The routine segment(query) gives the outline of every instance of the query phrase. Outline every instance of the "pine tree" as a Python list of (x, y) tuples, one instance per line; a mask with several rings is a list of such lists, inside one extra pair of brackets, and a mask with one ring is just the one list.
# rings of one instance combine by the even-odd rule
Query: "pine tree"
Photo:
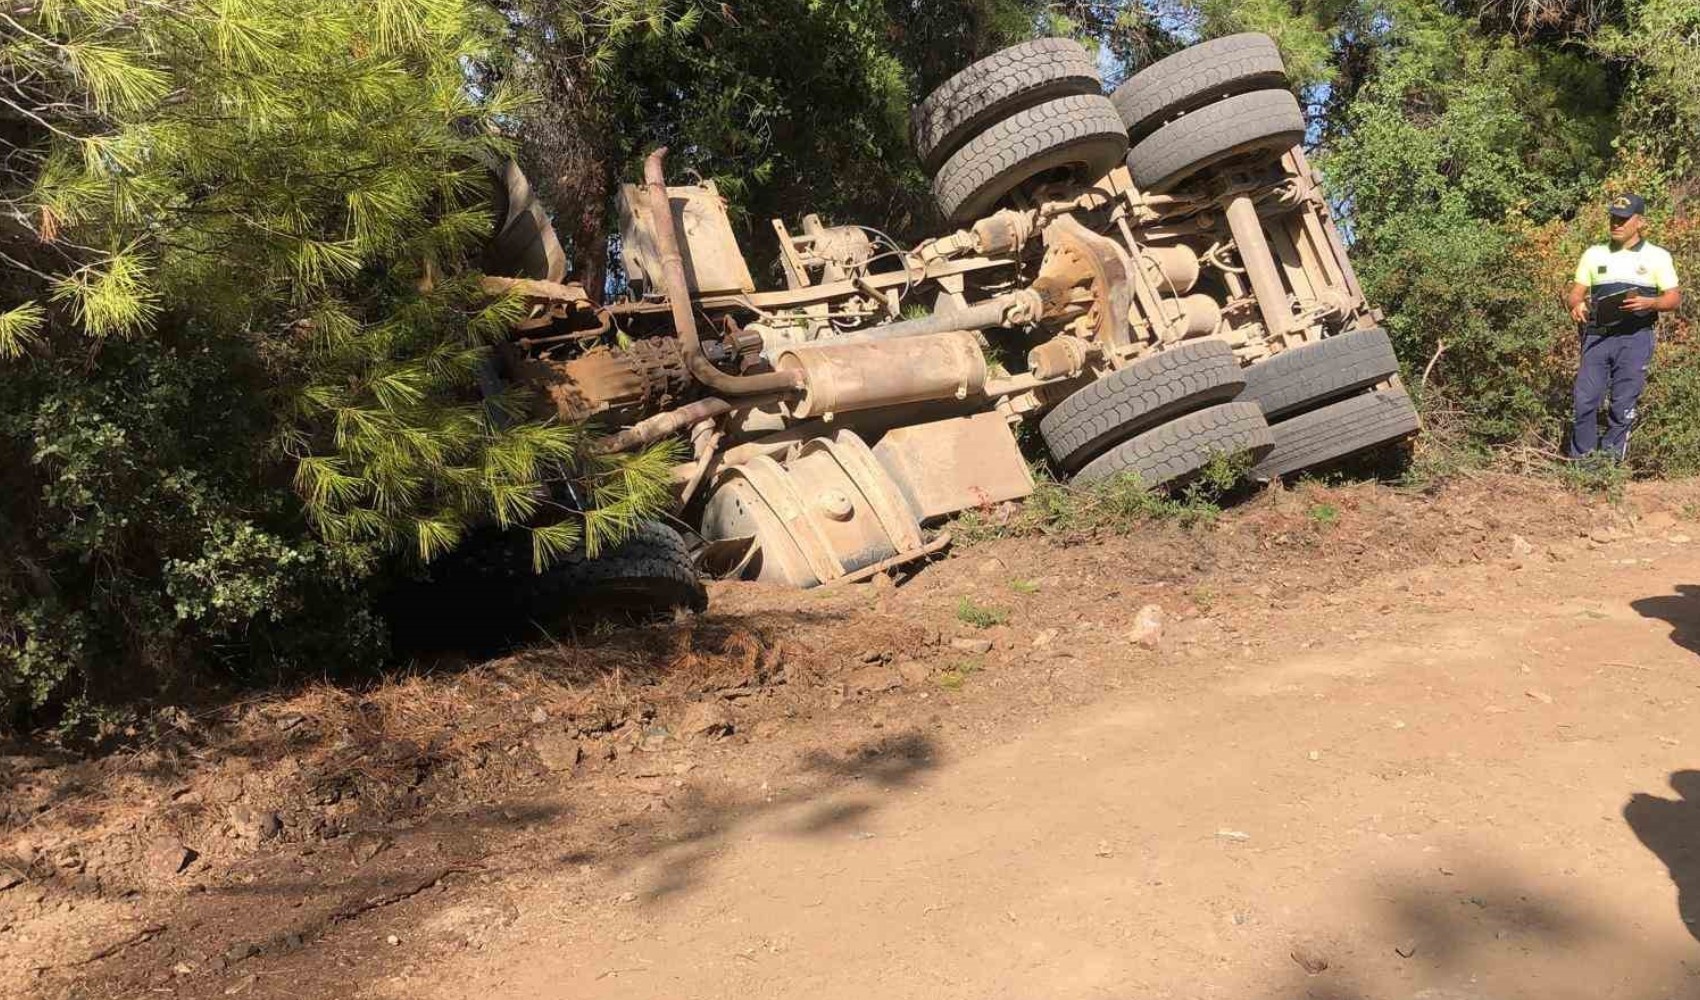
[[(537, 564), (574, 546), (603, 547), (663, 501), (668, 449), (628, 458), (591, 458), (588, 429), (538, 419), (523, 386), (481, 394), (479, 374), (522, 306), (482, 292), (473, 265), (492, 227), (489, 166), (514, 153), (508, 133), (534, 105), (477, 69), (495, 63), (506, 23), (485, 4), (453, 0), (28, 0), (0, 10), (0, 214), (0, 418), (6, 424), (4, 531), (0, 603), (32, 615), (0, 613), (0, 675), (32, 648), (39, 662), (52, 615), (78, 615), (80, 635), (144, 626), (157, 640), (120, 642), (131, 649), (178, 647), (208, 601), (186, 598), (142, 614), (140, 582), (177, 566), (227, 566), (210, 555), (250, 526), (358, 577), (397, 553), (426, 562), (451, 549), (478, 523), (531, 526)], [(89, 470), (68, 452), (93, 444), (48, 417), (100, 385), (102, 413), (183, 412), (184, 392), (204, 394), (208, 409), (153, 432), (183, 443), (148, 442), (185, 468), (147, 470), (146, 504), (120, 489), (90, 492), (87, 503), (135, 504), (112, 533), (74, 540), (89, 511), (65, 505), (65, 483)], [(206, 530), (166, 523), (170, 483), (204, 489)], [(244, 389), (234, 401), (208, 388), (221, 380)], [(167, 405), (150, 395), (181, 375)], [(100, 451), (103, 483), (120, 451)], [(99, 577), (83, 572), (90, 563), (117, 569)], [(227, 442), (207, 433), (229, 421)]]
[[(281, 381), (278, 449), (295, 460), (295, 482), (315, 524), (332, 541), (408, 544), (426, 561), (453, 546), (469, 524), (486, 516), (503, 525), (531, 522), (551, 504), (550, 482), (582, 466), (583, 429), (532, 422), (517, 392), (480, 402), (470, 390), (491, 343), (504, 336), (520, 305), (482, 297), (468, 263), (490, 231), (487, 164), (513, 151), (497, 126), (525, 109), (511, 89), (470, 87), (465, 66), (489, 61), (497, 24), (482, 7), (459, 0), (221, 0), (219, 4), (60, 0), (21, 15), (2, 58), (22, 74), (53, 78), (76, 112), (53, 122), (30, 189), (12, 201), (46, 244), (80, 248), (52, 278), (47, 296), (14, 305), (0, 324), (0, 349), (16, 356), (54, 317), (92, 345), (112, 336), (145, 336), (155, 323), (240, 332), (260, 342)], [(610, 506), (591, 520), (599, 543), (653, 502), (654, 468), (610, 478), (634, 483), (628, 491), (598, 489)], [(550, 546), (566, 544), (571, 530), (551, 529)]]

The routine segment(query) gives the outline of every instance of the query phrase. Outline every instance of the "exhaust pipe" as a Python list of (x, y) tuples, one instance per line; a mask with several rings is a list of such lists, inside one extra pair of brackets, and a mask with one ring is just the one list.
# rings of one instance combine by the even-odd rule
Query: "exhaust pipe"
[(799, 392), (803, 387), (801, 372), (776, 372), (753, 375), (735, 375), (721, 370), (708, 359), (702, 350), (666, 186), (663, 164), (667, 146), (655, 149), (646, 160), (644, 173), (651, 219), (661, 260), (660, 285), (670, 305), (676, 333), (680, 339), (683, 359), (690, 375), (716, 393), (732, 396), (744, 396)]

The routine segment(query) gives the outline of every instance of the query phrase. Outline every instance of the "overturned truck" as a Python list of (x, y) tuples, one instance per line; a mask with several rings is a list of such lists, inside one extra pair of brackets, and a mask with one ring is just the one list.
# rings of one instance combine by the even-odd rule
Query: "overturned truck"
[(636, 294), (603, 306), (564, 280), (563, 256), (541, 207), (511, 167), (497, 248), (511, 287), (532, 306), (502, 357), (507, 377), (539, 383), (562, 418), (609, 427), (603, 449), (632, 450), (674, 435), (689, 440), (689, 459), (675, 470), (679, 519), (700, 537), (693, 545), (657, 524), (589, 577), (688, 604), (699, 571), (806, 588), (865, 578), (943, 547), (947, 539), (928, 530), (955, 512), (1027, 496), (1035, 485), (1014, 430), (1034, 421), (1056, 474), (1086, 483), (1129, 473), (1154, 486), (1185, 481), (1220, 453), (1250, 453), (1254, 476), (1269, 480), (1408, 437), (1418, 428), (1387, 337), (1362, 292), (1302, 144), (1306, 124), (1271, 39), (1249, 33), (1204, 42), (1151, 65), (1106, 96), (1092, 56), (1070, 39), (1040, 39), (1004, 50), (952, 76), (913, 111), (913, 139), (949, 231), (908, 248), (865, 225), (827, 225), (811, 214), (795, 230), (773, 220), (786, 288), (758, 290), (714, 185), (668, 185), (660, 149), (647, 161), (644, 184), (622, 189), (622, 262)]

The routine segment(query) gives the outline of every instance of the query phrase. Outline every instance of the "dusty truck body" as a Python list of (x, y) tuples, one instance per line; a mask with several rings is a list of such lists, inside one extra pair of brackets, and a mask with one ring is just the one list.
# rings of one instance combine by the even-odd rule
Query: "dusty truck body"
[(622, 189), (622, 262), (635, 294), (602, 306), (562, 279), (562, 257), (544, 213), (513, 170), (498, 244), (513, 287), (533, 306), (505, 355), (508, 376), (538, 382), (562, 418), (607, 427), (603, 448), (627, 451), (673, 435), (689, 442), (689, 458), (676, 469), (678, 518), (701, 542), (663, 546), (709, 572), (803, 587), (860, 579), (940, 548), (947, 539), (928, 530), (955, 512), (1024, 497), (1035, 485), (1014, 428), (1035, 421), (1056, 474), (1085, 482), (1134, 473), (1153, 486), (1185, 480), (1218, 453), (1250, 452), (1259, 478), (1273, 478), (1410, 435), (1417, 421), (1301, 144), (1305, 124), (1269, 38), (1244, 34), (1203, 43), (1153, 65), (1105, 96), (1091, 57), (1071, 40), (1044, 39), (1007, 49), (962, 71), (914, 110), (915, 143), (950, 231), (905, 248), (873, 229), (804, 218), (796, 232), (773, 220), (785, 288), (758, 290), (714, 187), (665, 183), (663, 150), (648, 159), (644, 184)]

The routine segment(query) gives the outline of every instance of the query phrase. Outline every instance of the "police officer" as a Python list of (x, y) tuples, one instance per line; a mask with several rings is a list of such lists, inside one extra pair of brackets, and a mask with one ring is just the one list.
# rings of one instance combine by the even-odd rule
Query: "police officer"
[[(1569, 455), (1577, 459), (1600, 451), (1619, 461), (1625, 456), (1630, 432), (1654, 348), (1654, 324), (1658, 313), (1678, 309), (1682, 297), (1670, 253), (1644, 239), (1644, 200), (1630, 193), (1610, 202), (1610, 245), (1592, 245), (1582, 254), (1567, 301), (1572, 318), (1581, 325), (1581, 357), (1574, 388), (1574, 421)], [(1609, 393), (1610, 402), (1604, 439), (1599, 433), (1598, 412)]]

